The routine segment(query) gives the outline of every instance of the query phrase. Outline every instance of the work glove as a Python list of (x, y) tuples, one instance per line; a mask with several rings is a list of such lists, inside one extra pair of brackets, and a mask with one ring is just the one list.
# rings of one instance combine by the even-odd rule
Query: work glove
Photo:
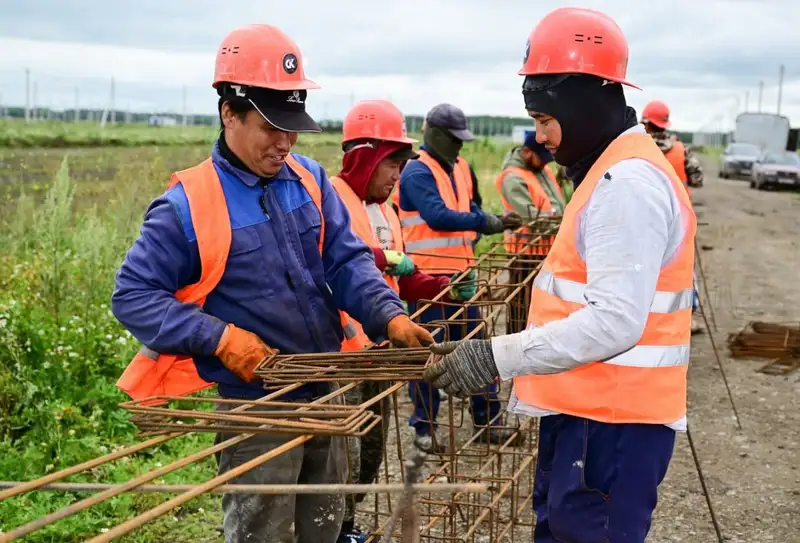
[(460, 281), (456, 282), (456, 281), (461, 274), (461, 272), (455, 273), (450, 279), (450, 291), (449, 296), (454, 301), (465, 301), (474, 297), (477, 291), (476, 276), (475, 270), (471, 269), (466, 277)]
[(510, 212), (502, 217), (502, 220), (504, 229), (514, 230), (522, 226), (523, 221), (521, 217), (518, 213), (514, 212)]
[(444, 342), (430, 346), (432, 354), (424, 371), (423, 378), (435, 387), (443, 390), (449, 395), (464, 398), (484, 389), (495, 381), (499, 374), (494, 359), (490, 340), (469, 340)]
[(415, 348), (433, 345), (434, 341), (432, 336), (427, 330), (412, 322), (408, 316), (404, 314), (400, 314), (395, 317), (388, 323), (387, 332), (389, 338), (395, 347), (403, 348), (409, 347)]
[(384, 254), (387, 262), (387, 266), (384, 271), (384, 274), (396, 276), (405, 276), (413, 274), (415, 269), (413, 261), (405, 254), (401, 252), (392, 250), (384, 250)]
[(485, 213), (483, 219), (483, 223), (481, 227), (480, 233), (485, 234), (493, 234), (502, 233), (504, 229), (503, 221), (501, 216), (489, 213)]
[(214, 354), (219, 358), (224, 366), (248, 384), (256, 380), (254, 370), (264, 359), (277, 352), (265, 344), (258, 336), (251, 332), (237, 327), (232, 324), (228, 324), (223, 333)]

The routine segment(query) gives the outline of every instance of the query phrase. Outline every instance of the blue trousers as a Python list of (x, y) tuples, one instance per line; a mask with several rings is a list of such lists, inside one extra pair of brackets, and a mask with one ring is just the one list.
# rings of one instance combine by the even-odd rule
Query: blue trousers
[(674, 446), (675, 432), (664, 425), (630, 424), (607, 424), (567, 415), (549, 415), (541, 419), (533, 504), (537, 519), (534, 531), (534, 543), (644, 543), (657, 501), (657, 489), (666, 474)]
[[(409, 420), (409, 425), (414, 427), (417, 435), (428, 435), (436, 425), (440, 403), (440, 391), (424, 381), (411, 381), (408, 388), (410, 400), (414, 406), (414, 410)], [(498, 386), (493, 383), (485, 391), (470, 397), (470, 410), (474, 425), (479, 426), (485, 425), (500, 412), (500, 402), (497, 396)], [(479, 307), (471, 306), (456, 319), (462, 321), (466, 319), (469, 322), (459, 322), (446, 325), (448, 336), (442, 337), (441, 331), (436, 338), (438, 342), (447, 339), (454, 341), (458, 340), (471, 331), (478, 325), (481, 317)], [(434, 305), (420, 315), (419, 322), (426, 323), (444, 320), (453, 316), (461, 308), (455, 307)], [(409, 303), (409, 314), (413, 313), (416, 309), (416, 304)], [(475, 340), (484, 338), (482, 330), (474, 336)], [(499, 419), (495, 424), (503, 424)]]

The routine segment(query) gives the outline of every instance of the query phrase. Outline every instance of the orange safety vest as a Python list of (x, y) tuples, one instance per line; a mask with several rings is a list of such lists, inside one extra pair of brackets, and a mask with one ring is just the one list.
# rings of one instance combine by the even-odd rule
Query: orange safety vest
[(688, 184), (688, 176), (685, 167), (685, 148), (682, 142), (675, 140), (673, 147), (664, 155), (675, 171), (678, 177), (683, 184), (686, 191), (690, 193), (690, 190)]
[[(475, 231), (437, 231), (428, 226), (418, 211), (406, 211), (399, 207), (399, 218), (407, 253), (419, 270), (434, 274), (448, 274), (465, 271), (473, 262), (474, 254), (471, 243), (477, 238)], [(447, 208), (456, 211), (469, 213), (473, 192), (469, 165), (462, 157), (458, 157), (453, 172), (456, 189), (454, 193), (450, 177), (438, 162), (426, 150), (420, 149), (418, 159), (430, 169), (434, 177), (439, 194)], [(399, 187), (397, 191), (399, 201)]]
[(615, 139), (592, 167), (568, 204), (555, 242), (534, 282), (527, 325), (539, 327), (561, 319), (587, 306), (584, 291), (587, 281), (587, 268), (576, 247), (579, 216), (600, 179), (611, 166), (625, 159), (636, 158), (646, 159), (669, 176), (685, 217), (689, 217), (688, 227), (675, 259), (661, 269), (644, 332), (634, 347), (609, 359), (592, 362), (562, 373), (547, 375), (526, 375), (514, 379), (514, 392), (520, 400), (537, 408), (609, 423), (639, 423), (670, 424), (681, 420), (686, 415), (687, 375), (689, 358), (696, 220), (688, 194), (661, 151), (649, 136), (642, 134), (626, 134)]
[[(535, 173), (525, 168), (513, 166), (505, 169), (499, 174), (495, 181), (496, 189), (500, 195), (503, 208), (506, 213), (514, 212), (514, 209), (504, 196), (503, 189), (503, 180), (507, 174), (514, 173), (521, 177), (526, 184), (533, 205), (542, 204), (537, 208), (540, 216), (552, 216), (556, 214), (549, 197), (539, 181)], [(532, 238), (530, 234), (531, 230), (527, 227), (522, 227), (514, 232), (504, 230), (505, 250), (509, 253), (520, 253), (538, 255), (546, 255), (556, 236), (543, 237), (541, 241), (537, 242), (532, 246), (523, 249), (524, 244), (530, 242)], [(557, 192), (563, 199), (563, 193), (551, 169), (546, 164), (543, 169)]]
[[(172, 174), (168, 189), (180, 182), (183, 186), (189, 205), (192, 222), (196, 233), (201, 267), (201, 276), (198, 282), (178, 290), (175, 295), (179, 301), (203, 306), (207, 297), (218, 284), (225, 270), (232, 237), (232, 231), (225, 197), (219, 177), (210, 157), (198, 165)], [(157, 395), (184, 396), (214, 386), (199, 376), (192, 356), (161, 354), (143, 346), (123, 372), (116, 385), (135, 400)], [(300, 182), (311, 197), (322, 218), (322, 202), (321, 189), (314, 176), (294, 159), (290, 154), (285, 159), (288, 166), (300, 176)], [(325, 231), (325, 221), (321, 220), (318, 250), (322, 253)], [(347, 337), (355, 337), (352, 327), (344, 330)]]
[[(380, 247), (380, 242), (374, 232), (364, 203), (347, 182), (338, 176), (330, 177), (332, 184), (349, 211), (352, 231), (369, 247)], [(404, 252), (402, 233), (399, 220), (391, 205), (384, 203), (379, 206), (383, 213), (390, 227), (392, 235), (392, 250)], [(346, 312), (340, 311), (342, 318), (347, 320), (355, 327), (357, 339), (347, 346), (343, 345), (342, 350), (356, 350), (365, 347), (371, 343), (360, 323), (348, 316)], [(384, 278), (390, 287), (399, 294), (400, 290), (398, 279), (393, 276), (384, 274)], [(361, 343), (359, 347), (355, 348), (357, 343)]]

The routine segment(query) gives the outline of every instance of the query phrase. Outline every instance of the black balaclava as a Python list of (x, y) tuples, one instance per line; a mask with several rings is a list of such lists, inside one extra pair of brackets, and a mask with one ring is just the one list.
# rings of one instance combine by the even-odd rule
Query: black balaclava
[(526, 109), (554, 117), (561, 125), (562, 139), (558, 149), (554, 154), (555, 161), (566, 168), (567, 176), (577, 187), (593, 164), (613, 140), (623, 132), (637, 124), (636, 111), (627, 105), (621, 84), (608, 82), (596, 77), (574, 74), (557, 75), (527, 76), (523, 84), (523, 94)]
[(446, 129), (429, 124), (425, 129), (423, 133), (423, 141), (426, 146), (432, 153), (445, 162), (452, 168), (456, 162), (460, 151), (463, 146), (463, 141), (456, 138)]

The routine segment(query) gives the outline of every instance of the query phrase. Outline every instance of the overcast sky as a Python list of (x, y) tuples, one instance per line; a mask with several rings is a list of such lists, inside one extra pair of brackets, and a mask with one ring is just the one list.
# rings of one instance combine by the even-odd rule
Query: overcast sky
[[(102, 107), (108, 103), (111, 76), (116, 80), (116, 108), (143, 111), (166, 110), (181, 112), (184, 84), (189, 112), (214, 113), (217, 98), (210, 86), (215, 52), (225, 34), (241, 24), (267, 23), (279, 26), (297, 41), (305, 57), (307, 74), (324, 88), (309, 93), (307, 108), (318, 118), (343, 118), (353, 99), (390, 98), (407, 114), (422, 114), (438, 102), (447, 101), (462, 107), (467, 113), (524, 116), (518, 71), (528, 33), (544, 14), (567, 3), (542, 0), (409, 0), (390, 2), (359, 0), (139, 0), (132, 2), (101, 0), (3, 0), (0, 24), (0, 102), (22, 106), (25, 101), (25, 69), (29, 67), (38, 105), (65, 108), (74, 107), (76, 87), (81, 107)], [(800, 125), (800, 3), (796, 0), (697, 0), (693, 1), (585, 0), (579, 5), (603, 10), (617, 20), (628, 38), (630, 50), (628, 77), (644, 90), (626, 90), (628, 102), (639, 110), (648, 100), (658, 98), (671, 105), (674, 128), (692, 130), (729, 126), (738, 108), (744, 111), (746, 91), (750, 91), (749, 110), (757, 109), (759, 80), (764, 80), (763, 111), (776, 111), (779, 64), (786, 66), (781, 110), (795, 126)]]

